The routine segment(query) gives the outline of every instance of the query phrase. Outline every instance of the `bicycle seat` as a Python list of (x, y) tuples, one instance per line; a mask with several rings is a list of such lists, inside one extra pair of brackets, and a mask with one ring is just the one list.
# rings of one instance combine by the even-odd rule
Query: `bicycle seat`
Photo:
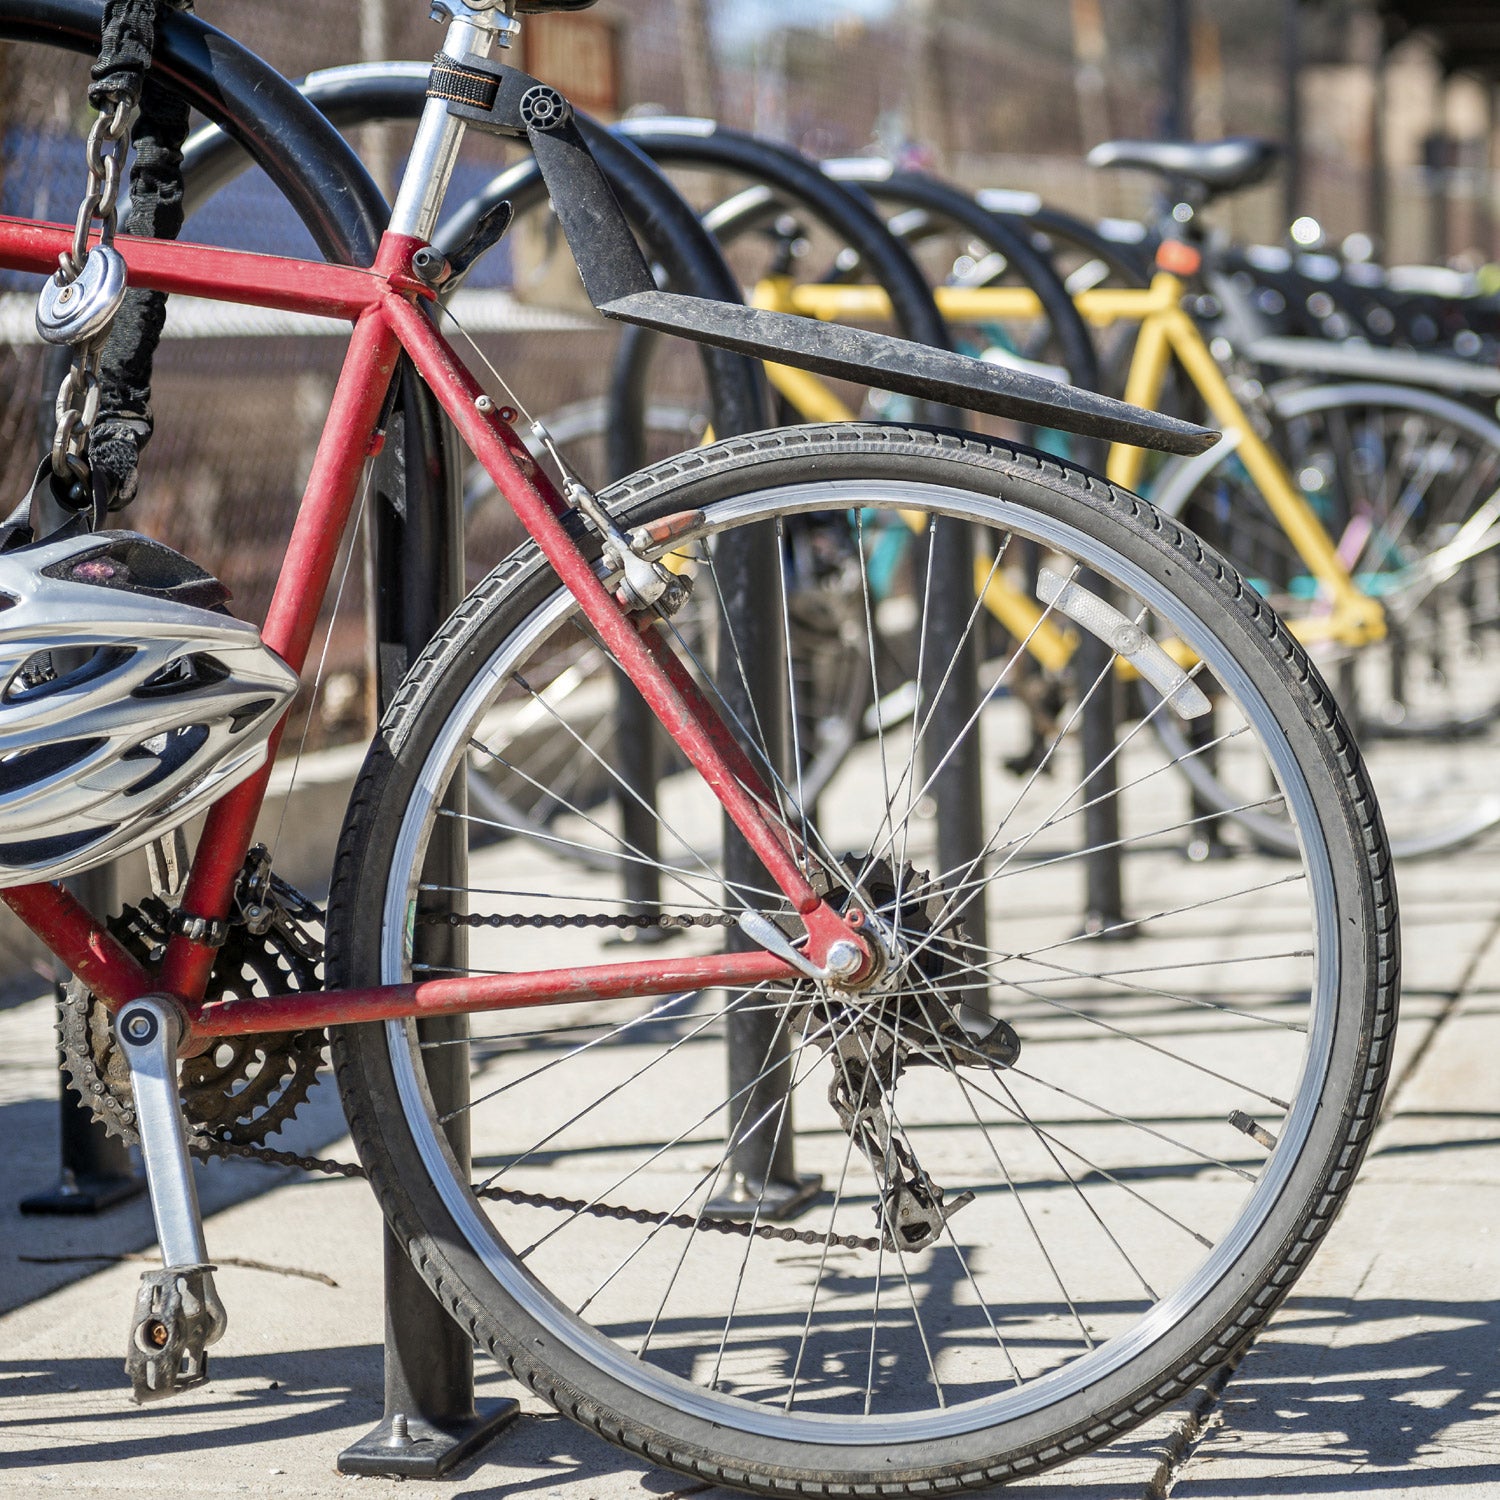
[(1282, 152), (1276, 142), (1249, 136), (1238, 136), (1210, 142), (1116, 140), (1099, 144), (1088, 153), (1087, 161), (1094, 167), (1120, 167), (1151, 171), (1197, 183), (1209, 193), (1234, 191), (1264, 180)]
[(580, 10), (592, 6), (597, 0), (518, 0), (516, 11), (523, 14), (536, 14), (561, 10)]

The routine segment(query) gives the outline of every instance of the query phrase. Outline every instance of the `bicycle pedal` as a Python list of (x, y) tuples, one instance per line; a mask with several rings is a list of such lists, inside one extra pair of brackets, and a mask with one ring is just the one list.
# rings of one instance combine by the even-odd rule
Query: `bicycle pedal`
[(181, 1265), (143, 1272), (128, 1340), (125, 1369), (131, 1380), (133, 1397), (138, 1404), (161, 1400), (208, 1381), (207, 1347), (219, 1339), (228, 1321), (213, 1281), (213, 1264)]

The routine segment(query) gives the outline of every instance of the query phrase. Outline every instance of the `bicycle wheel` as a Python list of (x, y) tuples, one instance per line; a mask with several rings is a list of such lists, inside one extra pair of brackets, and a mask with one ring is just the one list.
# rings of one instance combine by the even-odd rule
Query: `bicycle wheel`
[[(1325, 641), (1310, 648), (1360, 741), (1397, 858), (1443, 853), (1500, 824), (1493, 769), (1500, 746), (1500, 552), (1500, 425), (1450, 398), (1397, 386), (1362, 384), (1285, 388), (1273, 393), (1279, 446), (1290, 473), (1335, 541), (1362, 588), (1382, 599), (1387, 615), (1387, 638), (1358, 650)], [(1150, 496), (1221, 550), (1286, 619), (1315, 615), (1323, 608), (1317, 587), (1234, 453), (1220, 450), (1213, 459), (1168, 466)], [(1228, 749), (1182, 762), (1206, 805), (1237, 809), (1256, 799), (1256, 769), (1239, 765)], [(1236, 813), (1235, 821), (1266, 849), (1291, 851), (1295, 838), (1280, 812)], [(1178, 751), (1185, 745), (1178, 727), (1161, 720), (1161, 729)]]
[[(1330, 1222), (1363, 1152), (1382, 1091), (1397, 996), (1395, 903), (1378, 812), (1332, 698), (1266, 605), (1197, 541), (1134, 497), (1038, 454), (962, 435), (853, 425), (776, 431), (699, 450), (632, 477), (606, 497), (628, 523), (698, 512), (691, 535), (674, 543), (708, 599), (737, 536), (809, 516), (870, 548), (915, 509), (932, 528), (979, 523), (1043, 551), (1045, 592), (1099, 625), (1098, 579), (1141, 628), (1102, 627), (1134, 652), (1154, 621), (1189, 643), (1225, 689), (1224, 731), (1259, 745), (1300, 836), (1301, 863), (1196, 867), (1186, 896), (1175, 841), (1187, 794), (1160, 742), (1136, 722), (1120, 739), (1124, 829), (1141, 916), (1129, 947), (1078, 930), (1083, 860), (1076, 836), (1088, 783), (1076, 735), (1060, 732), (1044, 769), (1011, 776), (988, 754), (983, 858), (972, 870), (936, 871), (923, 740), (937, 696), (851, 753), (805, 824), (795, 816), (796, 782), (781, 791), (814, 878), (837, 903), (858, 898), (887, 928), (893, 959), (880, 984), (856, 997), (806, 984), (471, 1017), (469, 1105), (439, 1118), (423, 1074), (452, 1047), (403, 1022), (342, 1029), (334, 1051), (350, 1127), (388, 1217), (425, 1278), (474, 1336), (563, 1412), (651, 1460), (748, 1490), (890, 1495), (988, 1485), (1062, 1461), (1137, 1423), (1239, 1347), (1281, 1298)], [(533, 842), (487, 850), (453, 776), (509, 702), (534, 700), (531, 672), (580, 633), (574, 604), (535, 555), (519, 555), (485, 582), (414, 668), (383, 726), (350, 808), (330, 903), (330, 962), (335, 983), (400, 982), (442, 969), (513, 971), (598, 958), (610, 929), (571, 926), (622, 909), (611, 883)], [(662, 787), (658, 869), (691, 951), (711, 950), (745, 903), (800, 931), (766, 881), (724, 866), (718, 806), (695, 776)], [(882, 600), (865, 591), (867, 624), (925, 644), (931, 553), (908, 549)], [(789, 1143), (822, 1190), (793, 1222), (769, 1222), (777, 1199), (742, 1169), (754, 1150), (775, 1169)], [(425, 852), (434, 836), (469, 836), (466, 889), (423, 880)], [(1006, 696), (1002, 661), (963, 734), (1000, 735), (1023, 707)], [(609, 819), (581, 808), (553, 836), (630, 855)], [(744, 664), (726, 626), (703, 675), (735, 681)], [(960, 913), (981, 891), (997, 948), (973, 945)], [(460, 1170), (444, 1130), (471, 1142), (475, 1175)], [(1193, 710), (1191, 679), (1172, 701)]]

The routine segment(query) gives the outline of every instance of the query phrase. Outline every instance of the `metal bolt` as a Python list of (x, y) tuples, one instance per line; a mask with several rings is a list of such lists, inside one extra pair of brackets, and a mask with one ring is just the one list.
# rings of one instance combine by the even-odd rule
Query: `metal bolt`
[(137, 1041), (148, 1038), (152, 1029), (151, 1019), (146, 1013), (135, 1013), (126, 1020), (125, 1029), (128, 1036)]
[(413, 254), (411, 263), (413, 272), (422, 280), (430, 286), (436, 286), (446, 279), (449, 269), (446, 259), (441, 253), (431, 246), (424, 246)]
[(825, 961), (825, 967), (829, 974), (838, 978), (847, 978), (857, 974), (864, 961), (864, 956), (858, 944), (846, 939), (839, 939), (830, 945)]
[(494, 410), (494, 404), (491, 398), (486, 394), (482, 394), (475, 398), (474, 404), (476, 409), (483, 414), (488, 414)]

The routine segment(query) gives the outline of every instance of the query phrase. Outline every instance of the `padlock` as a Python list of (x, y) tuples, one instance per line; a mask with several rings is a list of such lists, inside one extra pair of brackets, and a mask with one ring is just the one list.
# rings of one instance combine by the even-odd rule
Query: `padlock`
[(127, 288), (127, 267), (121, 254), (111, 246), (100, 243), (90, 250), (79, 275), (73, 281), (61, 282), (58, 273), (45, 282), (39, 295), (36, 312), (36, 330), (45, 342), (58, 345), (75, 345), (89, 341), (107, 328), (122, 304)]

